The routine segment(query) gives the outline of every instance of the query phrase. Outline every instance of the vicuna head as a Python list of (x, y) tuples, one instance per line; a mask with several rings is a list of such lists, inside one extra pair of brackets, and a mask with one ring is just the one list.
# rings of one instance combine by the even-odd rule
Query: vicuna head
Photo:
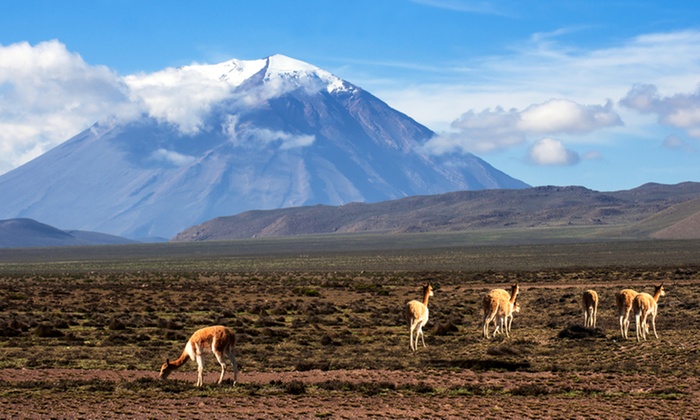
[(166, 359), (166, 361), (161, 367), (159, 377), (160, 380), (165, 380), (175, 368), (169, 361), (169, 359)]
[(427, 293), (427, 296), (432, 297), (433, 295), (433, 288), (431, 284), (429, 283), (425, 284), (424, 284), (422, 288), (423, 293), (424, 297)]
[(515, 283), (511, 285), (511, 296), (519, 292), (519, 285), (516, 283)]

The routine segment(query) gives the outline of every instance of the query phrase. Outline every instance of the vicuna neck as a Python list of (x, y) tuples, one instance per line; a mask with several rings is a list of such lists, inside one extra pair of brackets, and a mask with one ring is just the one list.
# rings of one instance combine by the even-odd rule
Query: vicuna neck
[(183, 351), (180, 357), (177, 359), (171, 362), (170, 363), (171, 366), (178, 368), (180, 367), (188, 361), (190, 357), (187, 351)]
[(518, 293), (518, 289), (517, 287), (513, 287), (511, 291), (510, 303), (513, 304), (515, 301)]
[(426, 307), (427, 307), (430, 295), (430, 288), (426, 288), (424, 292), (423, 303)]

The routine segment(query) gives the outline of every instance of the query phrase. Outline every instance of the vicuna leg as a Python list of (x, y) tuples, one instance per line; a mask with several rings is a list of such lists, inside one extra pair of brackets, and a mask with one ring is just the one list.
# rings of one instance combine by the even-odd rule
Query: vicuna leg
[(229, 358), (234, 368), (234, 385), (237, 384), (238, 367), (234, 352), (234, 349), (230, 349), (229, 352)]
[(214, 354), (217, 360), (221, 367), (221, 374), (219, 379), (217, 383), (220, 384), (222, 383), (226, 370), (226, 362), (224, 358), (223, 359), (223, 354), (219, 352), (214, 352)]
[[(418, 335), (420, 336), (423, 347), (426, 348), (426, 346), (424, 340), (424, 335), (422, 330), (423, 324), (421, 324), (418, 329)], [(416, 348), (417, 346), (417, 338), (416, 340)]]
[(625, 338), (627, 338), (625, 332), (624, 321), (624, 314), (620, 313), (622, 314), (619, 314), (619, 320), (621, 336)]
[[(484, 337), (489, 338), (490, 338), (489, 328), (489, 324), (494, 321), (494, 319), (497, 313), (497, 310), (487, 314), (486, 315), (484, 319), (483, 333)], [(494, 335), (496, 334), (497, 328), (494, 331)]]
[(643, 328), (640, 323), (641, 323), (641, 314), (636, 312), (635, 317), (636, 329), (636, 333), (637, 341), (640, 341), (640, 335), (643, 335)]
[(625, 317), (625, 333), (624, 333), (626, 340), (628, 337), (628, 333), (630, 325), (630, 316), (631, 308), (627, 310)]
[(598, 302), (596, 301), (593, 308), (593, 323), (592, 327), (595, 329), (596, 328), (597, 318), (597, 312)]
[(411, 323), (409, 324), (410, 332), (410, 340), (409, 345), (411, 350), (415, 352), (416, 350), (416, 345), (414, 345), (414, 333), (416, 326), (416, 324), (415, 323)]
[(196, 360), (196, 361), (198, 365), (198, 378), (196, 386), (199, 387), (203, 386), (203, 370), (204, 362), (203, 357), (199, 349), (197, 349)]
[(655, 320), (656, 314), (657, 312), (655, 307), (652, 311), (651, 316), (651, 320), (654, 334), (657, 339), (658, 339), (658, 337), (655, 326)]

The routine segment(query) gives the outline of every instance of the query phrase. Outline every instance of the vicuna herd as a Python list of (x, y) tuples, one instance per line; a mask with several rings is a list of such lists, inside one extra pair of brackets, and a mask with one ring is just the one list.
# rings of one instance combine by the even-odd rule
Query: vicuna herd
[[(179, 358), (171, 362), (167, 358), (160, 371), (160, 379), (166, 379), (171, 372), (179, 368), (189, 360), (196, 361), (198, 366), (197, 386), (203, 386), (203, 353), (211, 351), (222, 368), (218, 383), (222, 383), (227, 367), (226, 359), (229, 359), (234, 368), (234, 385), (237, 381), (238, 367), (235, 356), (236, 335), (231, 329), (221, 326), (213, 326), (199, 329), (191, 336)], [(630, 313), (634, 312), (637, 341), (646, 340), (649, 332), (648, 318), (650, 315), (654, 336), (658, 338), (655, 323), (659, 297), (665, 295), (662, 283), (655, 287), (654, 294), (640, 293), (630, 289), (621, 290), (616, 296), (616, 304), (620, 327), (621, 336), (627, 340), (630, 321)], [(502, 289), (494, 289), (488, 292), (482, 300), (483, 318), (483, 337), (490, 338), (490, 324), (494, 325), (493, 335), (500, 334), (510, 337), (513, 314), (521, 310), (517, 298), (520, 288), (517, 283), (512, 285), (510, 291)], [(407, 303), (404, 312), (409, 331), (409, 346), (411, 351), (416, 352), (418, 348), (418, 339), (425, 348), (423, 329), (429, 318), (428, 301), (434, 294), (432, 285), (426, 283), (422, 288), (422, 301), (414, 300)], [(596, 322), (599, 299), (597, 292), (593, 290), (587, 290), (582, 293), (581, 302), (584, 315), (584, 328), (596, 328)]]

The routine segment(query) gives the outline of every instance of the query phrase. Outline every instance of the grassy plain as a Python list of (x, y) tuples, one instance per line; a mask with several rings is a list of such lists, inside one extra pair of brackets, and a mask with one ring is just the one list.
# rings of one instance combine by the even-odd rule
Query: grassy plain
[[(11, 417), (121, 418), (226, 417), (349, 418), (691, 418), (700, 416), (700, 340), (695, 336), (700, 326), (700, 241), (651, 241), (514, 243), (497, 245), (454, 234), (381, 237), (309, 238), (208, 243), (13, 250), (0, 250), (0, 411)], [(228, 325), (238, 333), (239, 384), (213, 385), (217, 373), (210, 356), (204, 389), (194, 389), (196, 363), (187, 364), (167, 382), (156, 381), (157, 369), (166, 357), (176, 358), (193, 330), (213, 323)], [(616, 291), (629, 287), (650, 293), (658, 282), (664, 282), (667, 294), (659, 300), (658, 337), (639, 344), (633, 339), (621, 340), (613, 305)], [(482, 339), (480, 299), (491, 288), (506, 288), (515, 281), (521, 285), (521, 312), (515, 316), (511, 338)], [(430, 321), (425, 330), (426, 347), (411, 355), (402, 315), (406, 301), (417, 298), (423, 282), (435, 284), (435, 295), (430, 301)], [(592, 287), (601, 295), (597, 330), (581, 329), (580, 293)]]

